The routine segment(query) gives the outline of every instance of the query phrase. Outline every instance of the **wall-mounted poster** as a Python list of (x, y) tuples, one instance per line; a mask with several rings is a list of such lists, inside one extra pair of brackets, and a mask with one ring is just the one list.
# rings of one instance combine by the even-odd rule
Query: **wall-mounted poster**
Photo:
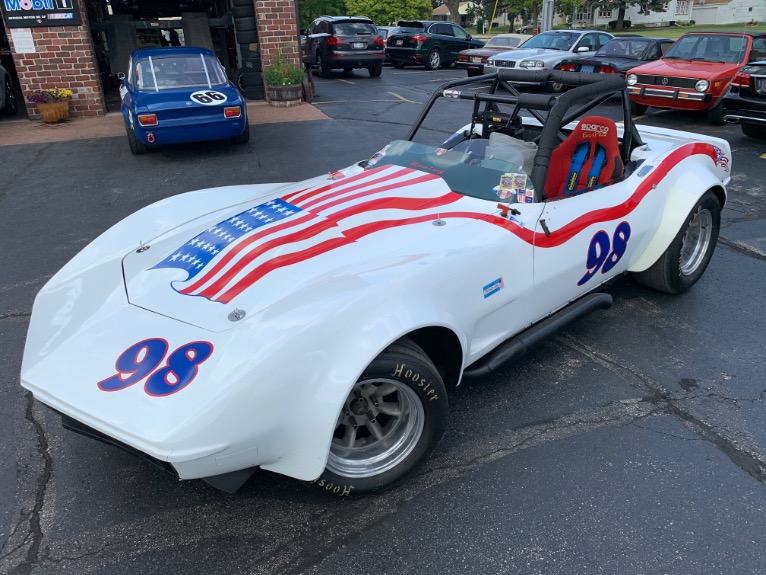
[(50, 27), (79, 25), (81, 23), (78, 0), (0, 0), (6, 28)]

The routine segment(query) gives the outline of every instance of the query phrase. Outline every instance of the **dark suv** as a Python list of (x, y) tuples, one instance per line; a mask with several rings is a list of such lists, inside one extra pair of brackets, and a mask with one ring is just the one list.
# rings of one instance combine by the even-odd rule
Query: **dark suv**
[(332, 69), (341, 68), (347, 71), (357, 68), (367, 68), (371, 77), (377, 77), (381, 75), (385, 54), (385, 44), (372, 21), (364, 17), (323, 16), (316, 19), (304, 33), (301, 46), (303, 63), (307, 65), (315, 65), (319, 76), (323, 78), (328, 77)]
[(442, 67), (448, 67), (458, 60), (459, 51), (463, 50), (482, 47), (484, 42), (474, 39), (463, 28), (456, 24), (448, 22), (420, 21), (399, 21), (396, 28), (390, 31), (387, 40), (386, 55), (393, 66), (400, 69), (407, 64), (415, 64), (424, 65), (428, 71)]

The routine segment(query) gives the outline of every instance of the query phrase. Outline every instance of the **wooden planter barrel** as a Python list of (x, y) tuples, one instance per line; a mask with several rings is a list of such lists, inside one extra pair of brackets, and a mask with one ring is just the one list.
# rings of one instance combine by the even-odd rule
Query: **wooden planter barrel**
[(67, 100), (36, 104), (42, 120), (44, 123), (56, 123), (65, 121), (69, 119), (69, 101)]
[(302, 89), (302, 84), (290, 84), (288, 85), (271, 85), (267, 86), (267, 95), (271, 105), (277, 107), (289, 107), (301, 104), (303, 94)]

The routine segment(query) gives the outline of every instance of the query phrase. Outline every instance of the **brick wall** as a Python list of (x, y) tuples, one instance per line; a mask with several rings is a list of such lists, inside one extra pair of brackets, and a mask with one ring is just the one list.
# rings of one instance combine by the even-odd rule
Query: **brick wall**
[(258, 34), (263, 68), (267, 66), (278, 56), (286, 57), (295, 65), (301, 66), (301, 62), (298, 39), (298, 27), (295, 0), (255, 0), (256, 15), (258, 24)]
[[(8, 35), (24, 99), (30, 91), (43, 88), (70, 88), (73, 92), (73, 98), (70, 104), (70, 116), (102, 116), (105, 112), (105, 103), (92, 42), (87, 21), (87, 13), (81, 0), (80, 1), (80, 13), (83, 25), (78, 26), (30, 28), (37, 53), (27, 54), (19, 54), (15, 52), (10, 29)], [(30, 119), (40, 119), (35, 105), (26, 103)]]

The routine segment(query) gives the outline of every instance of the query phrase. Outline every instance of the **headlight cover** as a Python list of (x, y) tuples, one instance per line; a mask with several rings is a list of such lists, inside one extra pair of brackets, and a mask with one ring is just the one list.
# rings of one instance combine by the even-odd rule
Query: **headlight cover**
[(704, 92), (709, 88), (710, 84), (708, 80), (702, 79), (697, 81), (695, 85), (695, 89), (699, 92)]
[(638, 79), (636, 74), (629, 74), (627, 77), (627, 84), (631, 86), (635, 85), (636, 84)]
[(544, 66), (544, 62), (537, 60), (529, 60), (527, 61), (522, 61), (519, 63), (519, 67), (522, 68), (543, 68)]

